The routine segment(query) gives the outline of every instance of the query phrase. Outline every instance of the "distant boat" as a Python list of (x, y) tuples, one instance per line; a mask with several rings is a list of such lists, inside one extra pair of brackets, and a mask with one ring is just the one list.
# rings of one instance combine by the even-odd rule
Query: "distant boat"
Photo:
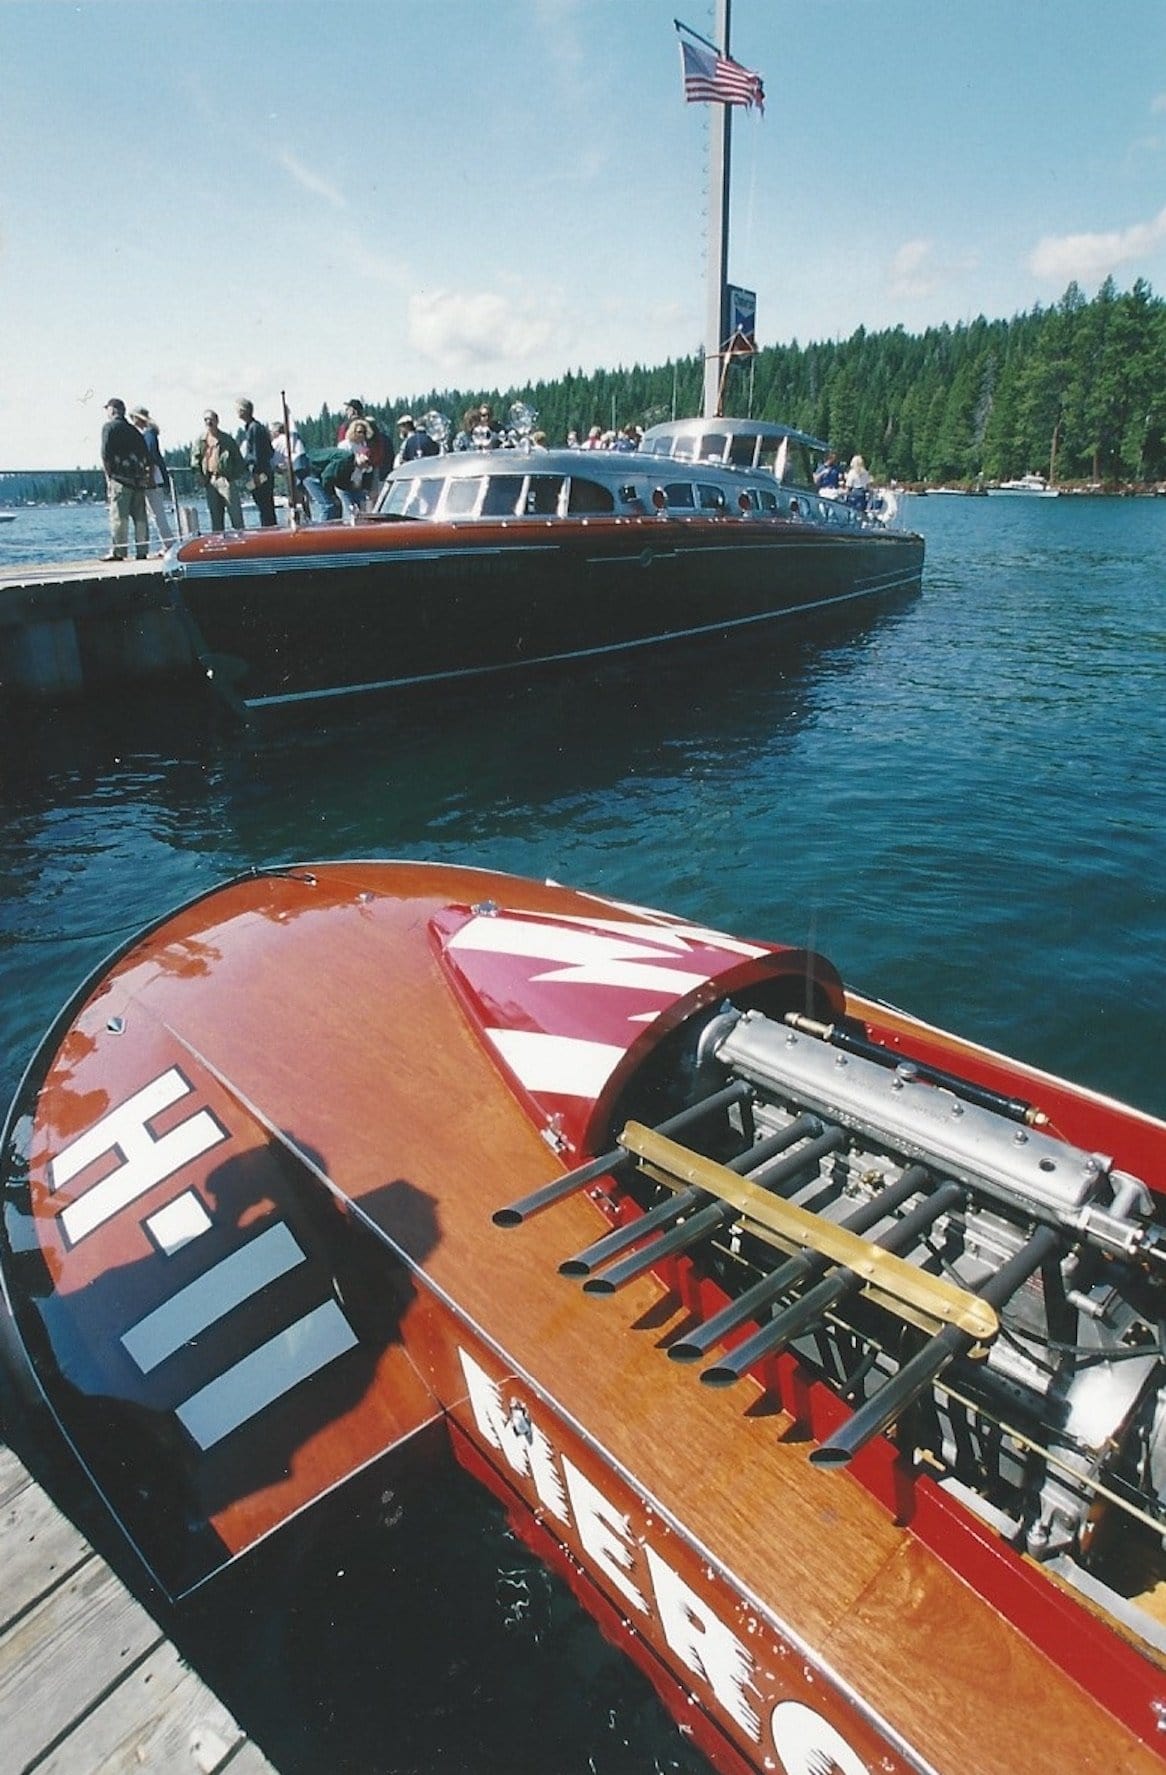
[(992, 495), (1004, 494), (1054, 498), (1059, 496), (1059, 489), (1049, 486), (1043, 476), (1035, 473), (1030, 473), (1018, 478), (1006, 481), (997, 486), (990, 487), (986, 490)]
[(0, 513), (0, 523), (14, 522), (16, 513)]

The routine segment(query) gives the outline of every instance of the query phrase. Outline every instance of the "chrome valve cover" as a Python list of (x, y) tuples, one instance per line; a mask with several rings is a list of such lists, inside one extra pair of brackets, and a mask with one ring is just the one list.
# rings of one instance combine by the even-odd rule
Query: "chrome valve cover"
[(1108, 1156), (1090, 1153), (957, 1096), (951, 1090), (923, 1080), (909, 1063), (887, 1068), (752, 1012), (745, 1012), (713, 1048), (718, 1060), (763, 1090), (778, 1094), (902, 1155), (975, 1188), (1060, 1218), (1096, 1198), (1112, 1167)]

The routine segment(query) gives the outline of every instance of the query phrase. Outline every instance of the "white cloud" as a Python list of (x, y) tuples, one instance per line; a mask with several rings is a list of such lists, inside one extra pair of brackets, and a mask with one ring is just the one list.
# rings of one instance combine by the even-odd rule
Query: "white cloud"
[(587, 65), (579, 32), (582, 15), (578, 0), (534, 0), (534, 11), (536, 23), (543, 32), (548, 52), (557, 64), (561, 74), (568, 80), (576, 80)]
[(336, 241), (332, 250), (339, 256), (343, 256), (354, 276), (363, 282), (376, 283), (388, 289), (401, 293), (414, 286), (416, 279), (411, 265), (398, 254), (391, 254), (382, 247), (352, 233)]
[(896, 252), (890, 265), (889, 280), (892, 294), (898, 297), (921, 297), (933, 294), (941, 281), (938, 269), (934, 261), (934, 243), (923, 239), (915, 239), (904, 243)]
[(1158, 94), (1153, 98), (1150, 108), (1153, 114), (1157, 114), (1166, 113), (1166, 91)]
[(560, 319), (545, 293), (508, 295), (489, 291), (461, 292), (438, 290), (412, 296), (408, 306), (408, 336), (410, 345), (445, 375), (459, 376), (469, 372), (493, 371), (502, 365), (529, 366), (557, 335)]
[(1135, 224), (1125, 230), (1058, 236), (1046, 236), (1039, 241), (1029, 258), (1029, 267), (1037, 276), (1063, 283), (1070, 280), (1086, 282), (1102, 279), (1116, 270), (1118, 266), (1143, 257), (1166, 242), (1166, 207), (1150, 221)]
[(888, 291), (893, 298), (911, 300), (931, 297), (963, 279), (978, 267), (978, 257), (972, 252), (938, 254), (934, 241), (916, 237), (904, 243), (893, 256), (887, 276)]

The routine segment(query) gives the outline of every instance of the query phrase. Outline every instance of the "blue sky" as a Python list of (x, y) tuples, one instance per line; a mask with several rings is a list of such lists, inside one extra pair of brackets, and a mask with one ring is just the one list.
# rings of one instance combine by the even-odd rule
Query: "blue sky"
[[(711, 35), (711, 0), (0, 0), (0, 469), (94, 463), (106, 398), (146, 403), (171, 445), (191, 438), (206, 404), (227, 415), (244, 392), (270, 418), (285, 388), (294, 414), (359, 395), (379, 403), (441, 386), (504, 387), (578, 368), (652, 363), (701, 348), (704, 310), (704, 215), (709, 107), (683, 103), (673, 16)], [(733, 0), (732, 53), (766, 80), (766, 117), (735, 112), (730, 279), (756, 291), (762, 344), (1003, 316), (1056, 300), (1072, 277), (1091, 295), (1109, 272), (1126, 288), (1140, 275), (1166, 296), (1166, 0)]]

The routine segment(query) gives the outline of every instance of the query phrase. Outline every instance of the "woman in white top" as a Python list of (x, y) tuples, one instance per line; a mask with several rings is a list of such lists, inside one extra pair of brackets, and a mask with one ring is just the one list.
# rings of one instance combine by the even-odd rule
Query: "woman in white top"
[(851, 458), (845, 479), (847, 503), (861, 510), (866, 508), (873, 477), (866, 468), (863, 457), (857, 454)]

